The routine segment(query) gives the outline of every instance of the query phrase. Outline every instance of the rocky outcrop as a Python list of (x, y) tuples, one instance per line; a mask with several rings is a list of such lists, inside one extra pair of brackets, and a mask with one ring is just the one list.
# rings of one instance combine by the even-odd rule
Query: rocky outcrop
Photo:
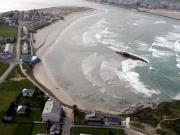
[(134, 60), (138, 60), (146, 63), (150, 63), (148, 61), (140, 57), (133, 54), (121, 51), (117, 51), (116, 53), (123, 56), (124, 57), (129, 58)]

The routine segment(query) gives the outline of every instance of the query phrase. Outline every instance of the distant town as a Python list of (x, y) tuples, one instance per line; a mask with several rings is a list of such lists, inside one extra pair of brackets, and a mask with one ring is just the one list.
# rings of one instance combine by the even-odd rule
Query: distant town
[(117, 6), (122, 6), (128, 8), (141, 8), (156, 9), (163, 9), (176, 10), (180, 10), (180, 2), (177, 0), (89, 0), (92, 1), (101, 2), (115, 4)]

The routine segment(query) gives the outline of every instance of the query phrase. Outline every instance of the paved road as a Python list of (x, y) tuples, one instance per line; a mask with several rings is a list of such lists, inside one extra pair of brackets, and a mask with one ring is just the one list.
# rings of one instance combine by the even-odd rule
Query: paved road
[(21, 44), (20, 46), (21, 38), (21, 26), (19, 26), (18, 29), (17, 41), (16, 48), (16, 61), (18, 61), (19, 63), (21, 52), (20, 48)]
[(10, 65), (6, 71), (1, 75), (3, 76), (0, 76), (0, 84), (6, 79), (11, 72), (16, 66), (16, 63), (14, 63), (10, 64)]
[(72, 126), (72, 109), (70, 109), (66, 107), (63, 108), (66, 114), (66, 116), (64, 120), (63, 126), (63, 130), (62, 135), (70, 135), (70, 130)]

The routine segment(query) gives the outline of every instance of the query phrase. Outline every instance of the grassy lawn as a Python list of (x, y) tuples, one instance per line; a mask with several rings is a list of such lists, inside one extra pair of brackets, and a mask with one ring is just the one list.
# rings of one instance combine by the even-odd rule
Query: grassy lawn
[(6, 128), (0, 130), (1, 135), (36, 135), (38, 133), (46, 133), (46, 128), (48, 127), (44, 124), (39, 124), (23, 123), (12, 123), (10, 124), (4, 124)]
[(35, 135), (39, 133), (46, 133), (46, 131), (47, 125), (43, 124), (34, 124), (33, 126), (32, 135)]
[[(32, 125), (30, 124), (6, 124), (2, 122), (2, 119), (4, 115), (8, 109), (10, 104), (15, 101), (21, 92), (23, 88), (32, 88), (34, 87), (33, 84), (26, 79), (24, 80), (17, 81), (9, 80), (12, 78), (10, 78), (4, 82), (0, 85), (0, 101), (1, 105), (0, 108), (0, 134), (3, 135), (28, 135), (29, 130)], [(12, 72), (11, 74), (13, 74)]]
[(124, 130), (120, 129), (112, 129), (98, 128), (71, 128), (71, 135), (79, 135), (81, 133), (87, 134), (98, 135), (125, 135), (125, 134)]
[[(0, 85), (0, 104), (1, 102), (0, 111), (0, 118), (2, 121), (2, 118), (8, 109), (10, 104), (11, 104), (11, 102), (15, 101), (17, 97), (21, 91), (24, 87), (28, 88), (32, 88), (33, 86), (28, 80), (24, 80), (17, 82), (8, 80), (6, 81)], [(0, 123), (0, 131), (1, 135), (14, 135), (18, 129), (19, 128), (19, 124), (4, 124), (1, 120)], [(21, 135), (20, 132), (19, 135)]]
[(22, 65), (24, 69), (25, 71), (26, 69), (27, 74), (28, 74), (32, 75), (32, 68), (27, 64), (23, 63)]
[(74, 123), (77, 124), (85, 124), (85, 114), (81, 112), (77, 111), (75, 111), (74, 114)]
[(4, 63), (0, 63), (0, 77), (2, 75), (9, 66), (9, 65)]
[(12, 27), (5, 25), (0, 24), (0, 36), (17, 36), (17, 28), (16, 27)]

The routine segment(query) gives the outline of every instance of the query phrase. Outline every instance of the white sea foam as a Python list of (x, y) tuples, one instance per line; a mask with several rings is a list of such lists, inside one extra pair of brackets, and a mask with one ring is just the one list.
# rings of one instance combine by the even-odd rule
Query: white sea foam
[(164, 51), (155, 49), (151, 47), (149, 50), (151, 53), (152, 51), (152, 56), (155, 57), (168, 56), (172, 56), (174, 54), (172, 52)]
[(94, 33), (89, 33), (85, 32), (82, 34), (83, 44), (83, 45), (87, 47), (91, 47), (96, 46), (96, 43), (92, 37), (92, 34)]
[(93, 71), (94, 71), (98, 63), (99, 59), (96, 53), (95, 53), (91, 55), (86, 58), (82, 61), (82, 70), (87, 80), (92, 83), (93, 86), (97, 86), (102, 87), (102, 86), (101, 82), (96, 79), (93, 77), (94, 73)]
[(156, 68), (150, 67), (148, 68), (151, 70), (155, 69)]
[(123, 97), (120, 97), (113, 94), (112, 97), (118, 99), (123, 99)]
[(147, 86), (145, 86), (143, 82), (141, 82), (139, 78), (140, 76), (140, 75), (132, 70), (138, 65), (138, 61), (134, 61), (129, 59), (125, 60), (122, 63), (122, 65), (123, 77), (129, 82), (130, 86), (134, 88), (134, 91), (132, 92), (144, 94), (146, 96), (150, 97), (154, 94), (159, 94), (159, 91), (151, 89), (148, 89)]
[(180, 100), (180, 93), (179, 93), (172, 99), (179, 100)]
[(177, 40), (175, 43), (175, 50), (176, 52), (180, 52), (180, 40)]
[(102, 19), (93, 25), (94, 26), (88, 27), (88, 30), (82, 34), (83, 44), (83, 45), (88, 47), (95, 46), (96, 46), (97, 39), (99, 41), (101, 41), (101, 40), (103, 36), (102, 32), (103, 33), (109, 34), (108, 31), (108, 26), (107, 28), (108, 23), (104, 17), (103, 19)]
[(166, 21), (162, 20), (158, 21), (155, 21), (154, 24), (163, 24), (168, 23)]
[(112, 59), (108, 61), (104, 61), (101, 63), (100, 72), (101, 73), (99, 73), (104, 82), (111, 80), (115, 77), (117, 76), (118, 69), (121, 67), (121, 63), (118, 62)]
[(150, 52), (152, 52), (152, 55), (155, 57), (167, 56), (171, 56), (174, 55), (174, 51), (180, 50), (179, 47), (179, 41), (176, 40), (180, 39), (180, 34), (175, 32), (169, 32), (166, 36), (162, 37), (163, 36), (159, 36), (155, 37), (154, 42), (150, 48), (149, 49)]

